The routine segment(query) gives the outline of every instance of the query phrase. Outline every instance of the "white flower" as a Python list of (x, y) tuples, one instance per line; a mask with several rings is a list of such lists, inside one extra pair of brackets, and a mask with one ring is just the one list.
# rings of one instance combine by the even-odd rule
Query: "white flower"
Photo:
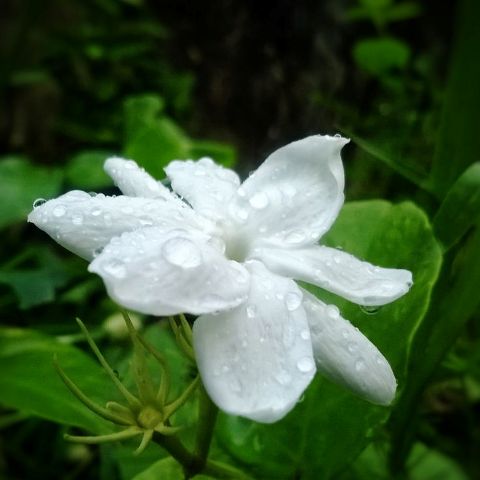
[(237, 174), (206, 158), (196, 161), (173, 161), (165, 169), (173, 188), (183, 201), (130, 160), (109, 158), (104, 168), (125, 195), (113, 197), (71, 191), (34, 209), (28, 218), (63, 246), (90, 261), (89, 270), (101, 276), (111, 297), (126, 308), (153, 315), (172, 315), (184, 312), (199, 315), (193, 328), (196, 358), (203, 382), (213, 401), (226, 412), (267, 423), (278, 420), (291, 410), (314, 376), (316, 368), (332, 380), (345, 385), (361, 396), (377, 404), (389, 404), (394, 397), (396, 382), (389, 364), (372, 343), (340, 315), (335, 306), (325, 304), (298, 286), (292, 279), (309, 282), (361, 305), (382, 305), (393, 301), (407, 292), (412, 282), (411, 272), (375, 267), (342, 251), (316, 244), (334, 221), (343, 203), (344, 173), (339, 150), (349, 141), (338, 136), (312, 136), (277, 149), (242, 185)]

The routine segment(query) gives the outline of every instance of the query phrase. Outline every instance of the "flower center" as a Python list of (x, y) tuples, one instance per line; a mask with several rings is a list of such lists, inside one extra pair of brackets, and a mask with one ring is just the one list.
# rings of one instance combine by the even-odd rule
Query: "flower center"
[(251, 242), (249, 237), (243, 229), (239, 229), (237, 224), (224, 223), (220, 225), (221, 233), (221, 237), (225, 244), (225, 256), (230, 259), (241, 263), (245, 261), (249, 254), (251, 249)]

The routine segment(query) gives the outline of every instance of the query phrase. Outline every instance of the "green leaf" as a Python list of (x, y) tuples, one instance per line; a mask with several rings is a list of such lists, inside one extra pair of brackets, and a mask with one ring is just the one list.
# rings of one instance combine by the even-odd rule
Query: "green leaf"
[(54, 300), (56, 289), (65, 285), (70, 278), (70, 274), (64, 263), (49, 250), (44, 248), (39, 249), (32, 251), (38, 264), (35, 268), (5, 268), (0, 271), (0, 282), (11, 287), (15, 293), (20, 303), (20, 308), (25, 309)]
[(144, 94), (130, 97), (124, 102), (125, 143), (128, 144), (134, 139), (143, 128), (154, 125), (159, 115), (163, 111), (164, 103), (162, 97), (152, 94)]
[(444, 196), (458, 176), (471, 164), (479, 160), (480, 144), (480, 123), (477, 118), (480, 107), (480, 62), (471, 60), (477, 56), (480, 39), (480, 31), (478, 27), (480, 20), (480, 2), (476, 0), (465, 0), (459, 3), (459, 13), (455, 46), (452, 52), (452, 58), (449, 78), (446, 91), (441, 123), (438, 134), (438, 139), (432, 167), (430, 181), (434, 190), (440, 198)]
[(0, 351), (1, 373), (0, 378), (1, 404), (51, 421), (83, 428), (91, 432), (104, 433), (111, 430), (110, 424), (93, 414), (71, 394), (58, 375), (53, 366), (53, 356), (57, 355), (59, 363), (72, 380), (90, 397), (103, 404), (112, 397), (113, 390), (103, 371), (93, 359), (75, 347), (61, 343), (52, 338), (31, 330), (2, 327), (0, 331)]
[(468, 321), (476, 312), (480, 304), (480, 298), (478, 294), (478, 285), (480, 285), (480, 231), (478, 224), (462, 244), (462, 248), (458, 248), (447, 256), (438, 282), (432, 295), (431, 308), (415, 334), (409, 365), (408, 385), (401, 396), (391, 422), (391, 428), (394, 439), (391, 463), (393, 469), (401, 469), (407, 457), (416, 432), (417, 415), (423, 390), (444, 356), (452, 346)]
[(410, 49), (407, 44), (397, 39), (388, 37), (372, 38), (359, 41), (354, 47), (353, 52), (354, 59), (359, 66), (370, 74), (377, 76), (382, 76), (394, 69), (403, 69), (407, 64), (410, 57)]
[(351, 132), (343, 129), (343, 132), (352, 139), (359, 148), (376, 159), (382, 162), (396, 172), (425, 190), (428, 188), (427, 179), (427, 172), (417, 163), (409, 162), (403, 157), (399, 155), (395, 145), (391, 145), (392, 141), (382, 144), (362, 138)]
[[(179, 463), (172, 458), (165, 458), (158, 461), (141, 473), (135, 476), (132, 480), (177, 480), (184, 477), (183, 470)], [(196, 480), (213, 480), (213, 477), (201, 474), (191, 477)]]
[(414, 480), (468, 480), (466, 473), (452, 459), (445, 455), (418, 442), (413, 449), (409, 459), (409, 479)]
[(71, 158), (67, 164), (65, 172), (66, 178), (70, 184), (76, 188), (91, 190), (99, 189), (103, 187), (111, 185), (112, 181), (108, 175), (104, 172), (103, 167), (105, 160), (113, 153), (104, 151), (85, 151), (79, 153)]
[[(431, 289), (437, 277), (441, 261), (441, 251), (434, 238), (431, 227), (425, 214), (410, 202), (394, 205), (381, 201), (347, 203), (326, 239), (329, 245), (343, 248), (361, 258), (381, 266), (411, 269), (415, 284), (405, 297), (380, 309), (375, 315), (368, 315), (357, 306), (335, 296), (325, 294), (315, 287), (309, 288), (328, 302), (337, 303), (344, 316), (361, 329), (386, 356), (395, 371), (401, 390), (404, 386), (406, 363), (412, 338), (428, 307)], [(380, 424), (389, 416), (389, 409), (371, 405), (318, 376), (306, 392), (305, 398), (284, 420), (272, 425), (262, 425), (239, 418), (222, 416), (220, 424), (221, 440), (231, 454), (256, 469), (261, 477), (288, 478), (293, 475), (307, 479), (328, 478), (334, 475), (356, 457), (374, 437)]]
[(191, 145), (189, 154), (189, 158), (198, 159), (205, 156), (210, 157), (217, 163), (222, 164), (223, 166), (231, 168), (235, 166), (236, 162), (236, 150), (230, 145), (217, 142), (201, 140), (194, 140)]
[(478, 222), (480, 215), (480, 161), (469, 167), (452, 186), (436, 214), (433, 221), (434, 231), (446, 250), (449, 249), (457, 243), (474, 224)]
[(172, 121), (165, 117), (159, 119), (154, 123), (139, 129), (135, 136), (126, 144), (124, 152), (125, 156), (133, 159), (147, 170), (152, 175), (156, 178), (163, 178), (165, 175), (163, 169), (169, 162), (175, 159), (184, 159), (188, 158), (191, 146), (190, 141), (183, 131)]
[(0, 190), (2, 193), (2, 200), (0, 203), (0, 229), (17, 221), (25, 221), (28, 214), (32, 209), (32, 205), (35, 199), (42, 197), (49, 199), (59, 193), (62, 181), (62, 171), (36, 166), (28, 162), (25, 158), (9, 156), (0, 159)]

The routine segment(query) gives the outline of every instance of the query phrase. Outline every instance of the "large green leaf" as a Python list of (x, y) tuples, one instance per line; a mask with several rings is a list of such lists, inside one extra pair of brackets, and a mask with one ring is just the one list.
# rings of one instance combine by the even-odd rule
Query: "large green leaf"
[[(178, 480), (184, 477), (183, 470), (179, 463), (172, 458), (165, 458), (156, 462), (140, 474), (136, 475), (132, 480)], [(213, 477), (201, 474), (191, 477), (196, 480), (213, 480)]]
[(467, 169), (454, 184), (449, 191), (434, 218), (433, 224), (436, 235), (446, 249), (450, 248), (458, 242), (464, 235), (480, 218), (480, 162), (476, 162)]
[[(399, 381), (400, 390), (404, 385), (406, 362), (412, 337), (427, 309), (432, 287), (437, 277), (441, 261), (440, 249), (433, 236), (431, 227), (425, 214), (410, 202), (394, 206), (382, 200), (347, 204), (326, 240), (329, 245), (343, 248), (359, 257), (378, 265), (411, 269), (414, 277), (414, 285), (408, 295), (370, 315), (346, 301), (313, 289), (319, 296), (338, 305), (344, 316), (355, 324), (374, 342), (390, 361)], [(378, 426), (388, 417), (389, 409), (373, 406), (323, 379), (318, 377), (308, 389), (304, 400), (283, 420), (273, 425), (265, 426), (239, 418), (222, 416), (220, 424), (221, 439), (229, 452), (243, 462), (251, 464), (260, 478), (284, 478), (295, 474), (304, 479), (329, 478), (344, 467), (361, 452), (375, 434)]]
[(48, 336), (29, 330), (6, 328), (0, 328), (0, 404), (15, 409), (50, 420), (68, 425), (81, 427), (89, 431), (98, 433), (111, 430), (110, 425), (92, 413), (71, 394), (59, 377), (53, 366), (53, 356), (58, 356), (58, 361), (65, 371), (87, 395), (103, 404), (107, 401), (117, 397), (112, 385), (107, 379), (105, 374), (92, 358), (73, 346), (61, 343)]
[(477, 228), (468, 234), (460, 247), (447, 256), (438, 282), (433, 293), (430, 310), (415, 335), (409, 367), (408, 388), (404, 391), (392, 418), (391, 427), (394, 438), (391, 462), (393, 469), (402, 468), (411, 447), (416, 431), (416, 420), (423, 389), (439, 364), (462, 331), (466, 323), (476, 312), (480, 304), (480, 298), (478, 294), (478, 285), (480, 285), (480, 229), (477, 223)]
[(63, 262), (48, 249), (44, 248), (32, 248), (24, 251), (19, 255), (30, 259), (34, 258), (37, 265), (35, 267), (23, 268), (19, 268), (15, 263), (15, 258), (8, 264), (13, 264), (15, 267), (3, 266), (0, 272), (0, 282), (11, 287), (18, 299), (21, 309), (25, 309), (54, 300), (56, 289), (65, 285), (70, 277), (70, 273)]
[(480, 123), (477, 118), (480, 107), (480, 62), (472, 60), (477, 56), (480, 43), (480, 2), (476, 0), (463, 0), (460, 4), (456, 42), (452, 52), (452, 60), (449, 79), (446, 92), (441, 125), (439, 131), (430, 180), (432, 187), (439, 196), (443, 196), (461, 173), (471, 164), (479, 160), (480, 144)]
[(108, 175), (104, 172), (103, 166), (105, 161), (113, 153), (105, 151), (83, 151), (73, 156), (69, 161), (66, 167), (66, 177), (71, 185), (78, 189), (93, 190), (112, 185), (112, 181)]
[(0, 203), (0, 229), (16, 221), (25, 221), (35, 199), (43, 197), (47, 199), (56, 195), (60, 190), (62, 179), (62, 172), (59, 170), (50, 169), (33, 165), (23, 158), (19, 157), (5, 157), (0, 160), (0, 190), (2, 193), (2, 200)]

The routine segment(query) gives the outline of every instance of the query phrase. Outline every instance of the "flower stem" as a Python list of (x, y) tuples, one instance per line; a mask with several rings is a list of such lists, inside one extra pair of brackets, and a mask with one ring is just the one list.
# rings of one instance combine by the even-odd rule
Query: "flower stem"
[[(178, 438), (171, 436), (164, 436), (154, 431), (152, 440), (162, 447), (177, 461), (182, 465), (187, 479), (199, 473), (198, 466), (198, 457), (187, 450)], [(223, 464), (219, 462), (211, 461), (206, 461), (201, 471), (220, 479), (241, 480), (253, 480), (249, 476), (231, 466)]]
[(204, 386), (202, 384), (199, 389), (200, 398), (199, 409), (199, 423), (197, 433), (195, 449), (195, 454), (199, 461), (199, 471), (202, 470), (206, 462), (213, 434), (215, 424), (218, 412), (218, 408), (212, 401), (205, 390)]

